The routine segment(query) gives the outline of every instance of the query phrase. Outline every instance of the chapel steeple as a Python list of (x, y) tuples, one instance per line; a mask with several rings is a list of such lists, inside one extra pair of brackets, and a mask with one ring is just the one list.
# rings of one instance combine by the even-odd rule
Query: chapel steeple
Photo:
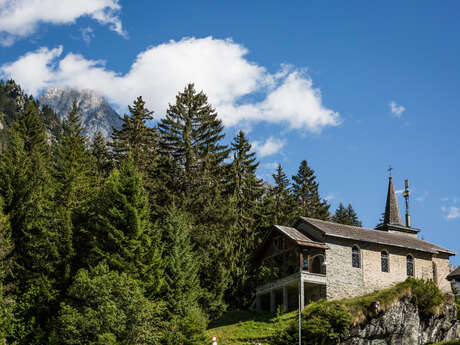
[[(383, 223), (378, 226), (376, 229), (390, 232), (394, 232), (408, 234), (416, 236), (420, 230), (415, 228), (410, 227), (410, 222), (407, 222), (406, 226), (403, 225), (402, 222), (399, 209), (398, 202), (394, 188), (393, 181), (391, 174), (392, 169), (390, 166), (389, 170), (390, 174), (389, 179), (387, 196)], [(408, 205), (405, 206), (408, 207)]]
[(388, 190), (384, 218), (384, 225), (398, 225), (402, 226), (402, 223), (398, 203), (394, 189), (392, 177), (391, 175), (389, 178)]

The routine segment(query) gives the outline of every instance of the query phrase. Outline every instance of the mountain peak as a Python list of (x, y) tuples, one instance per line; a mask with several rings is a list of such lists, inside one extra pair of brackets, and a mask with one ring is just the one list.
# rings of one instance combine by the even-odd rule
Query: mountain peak
[(112, 132), (112, 125), (116, 128), (120, 128), (122, 120), (118, 114), (109, 104), (102, 95), (93, 90), (87, 89), (65, 88), (50, 88), (40, 97), (39, 101), (42, 106), (46, 105), (53, 109), (58, 116), (62, 120), (66, 119), (69, 111), (71, 110), (73, 101), (76, 101), (82, 123), (85, 128), (84, 132), (90, 140), (94, 139), (98, 132), (101, 132), (105, 139), (109, 139)]

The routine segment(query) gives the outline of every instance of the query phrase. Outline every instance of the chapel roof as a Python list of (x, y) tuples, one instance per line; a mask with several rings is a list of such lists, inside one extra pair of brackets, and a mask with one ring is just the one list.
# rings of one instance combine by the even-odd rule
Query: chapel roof
[(450, 255), (455, 255), (455, 252), (451, 251), (415, 237), (401, 233), (395, 233), (358, 227), (327, 221), (304, 217), (300, 217), (300, 219), (303, 223), (308, 224), (317, 230), (323, 235), (331, 237), (340, 238), (358, 241), (385, 245), (410, 249), (435, 254), (442, 253), (446, 253)]
[(460, 278), (460, 266), (459, 266), (448, 275), (447, 274), (447, 279), (450, 280), (456, 278)]

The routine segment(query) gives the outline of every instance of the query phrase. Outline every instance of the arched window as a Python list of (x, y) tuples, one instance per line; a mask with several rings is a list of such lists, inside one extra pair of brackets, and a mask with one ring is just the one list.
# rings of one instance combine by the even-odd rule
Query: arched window
[(360, 250), (357, 246), (353, 246), (352, 249), (352, 267), (359, 268), (360, 268), (361, 264)]
[(412, 256), (411, 255), (407, 255), (406, 259), (407, 275), (413, 277), (414, 275), (414, 260)]
[(311, 272), (314, 273), (321, 274), (325, 274), (325, 269), (323, 263), (324, 265), (324, 259), (323, 255), (317, 255), (312, 259)]
[(382, 251), (381, 254), (381, 271), (384, 272), (389, 272), (389, 257), (388, 252), (384, 251)]
[(438, 284), (437, 267), (435, 263), (433, 261), (432, 263), (433, 278), (433, 282), (436, 284)]

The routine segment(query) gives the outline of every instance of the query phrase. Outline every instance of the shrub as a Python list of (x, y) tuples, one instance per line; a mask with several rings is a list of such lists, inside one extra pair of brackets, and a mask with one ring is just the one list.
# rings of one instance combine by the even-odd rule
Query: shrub
[[(302, 343), (308, 345), (331, 345), (335, 344), (343, 337), (350, 327), (352, 323), (352, 317), (349, 311), (338, 303), (329, 303), (325, 301), (320, 301), (311, 304), (306, 308), (302, 314)], [(298, 342), (298, 329), (297, 322), (294, 322), (274, 340), (274, 344), (279, 345), (289, 345)]]

